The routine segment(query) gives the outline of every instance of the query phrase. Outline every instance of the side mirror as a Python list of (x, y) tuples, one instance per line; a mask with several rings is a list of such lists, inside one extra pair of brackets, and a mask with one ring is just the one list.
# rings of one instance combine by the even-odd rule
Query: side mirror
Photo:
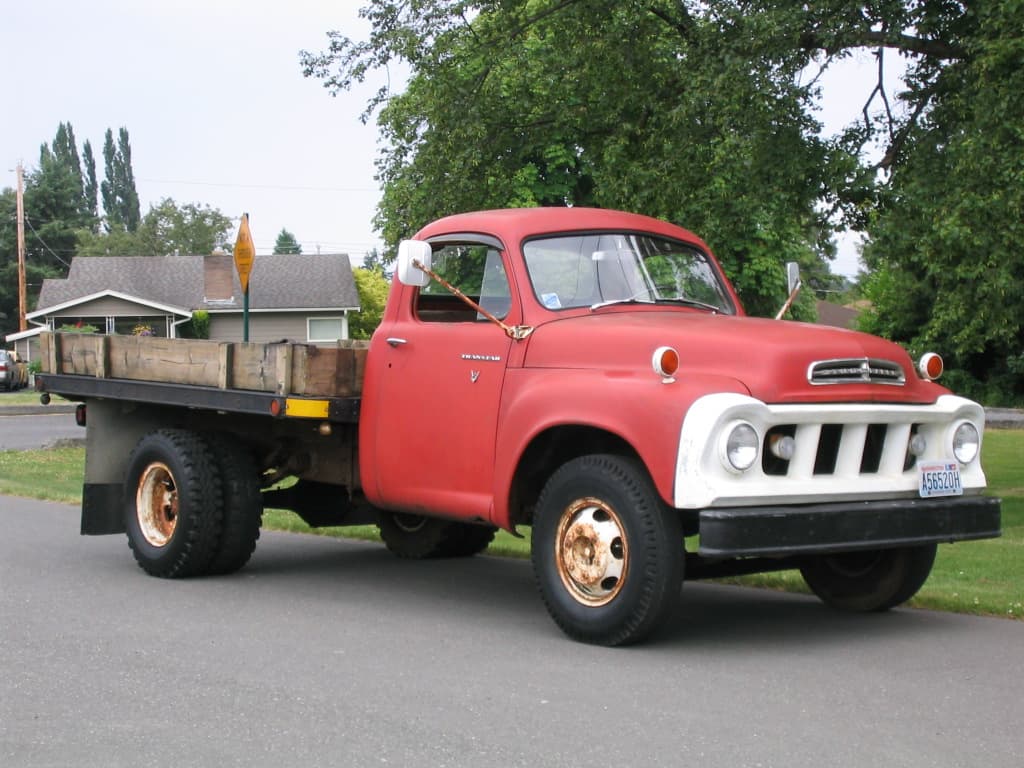
[(780, 320), (789, 309), (793, 302), (796, 298), (802, 284), (800, 279), (799, 266), (796, 262), (788, 262), (786, 265), (788, 298), (775, 317), (776, 320)]
[(427, 269), (431, 269), (432, 248), (428, 242), (416, 240), (405, 240), (400, 243), (398, 250), (396, 272), (397, 277), (402, 284), (415, 287), (423, 287), (429, 284), (430, 276), (415, 265), (414, 260)]
[(796, 262), (789, 262), (786, 264), (787, 276), (787, 294), (792, 294), (800, 283), (800, 275), (799, 264)]

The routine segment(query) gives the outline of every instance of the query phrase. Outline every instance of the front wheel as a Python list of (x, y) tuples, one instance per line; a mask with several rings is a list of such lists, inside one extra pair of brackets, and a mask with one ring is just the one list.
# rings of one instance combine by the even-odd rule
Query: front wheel
[(928, 578), (936, 556), (937, 544), (920, 546), (816, 556), (807, 560), (800, 570), (805, 581), (813, 592), (828, 606), (841, 610), (859, 612), (878, 612), (887, 610), (905, 602), (915, 595)]
[(644, 639), (666, 619), (678, 602), (684, 567), (684, 546), (679, 517), (662, 503), (643, 466), (633, 459), (612, 455), (592, 455), (570, 460), (551, 476), (540, 495), (534, 514), (531, 555), (536, 582), (550, 615), (565, 633), (576, 640), (606, 646), (624, 645)]

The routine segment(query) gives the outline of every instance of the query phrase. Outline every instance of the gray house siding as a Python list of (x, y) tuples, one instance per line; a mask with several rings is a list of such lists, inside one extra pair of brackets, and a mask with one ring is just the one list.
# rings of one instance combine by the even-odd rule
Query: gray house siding
[[(307, 318), (342, 318), (346, 314), (341, 311), (327, 311), (312, 313), (299, 312), (285, 313), (249, 313), (249, 342), (261, 343), (276, 342), (285, 339), (302, 342), (308, 342)], [(241, 341), (243, 337), (243, 322), (241, 313), (220, 313), (210, 312), (210, 338), (225, 341)], [(343, 338), (348, 338), (347, 316), (343, 320)], [(316, 342), (328, 346), (334, 342)]]
[(100, 333), (132, 333), (137, 326), (148, 326), (154, 335), (167, 336), (174, 334), (173, 323), (188, 318), (187, 314), (176, 314), (150, 306), (113, 296), (104, 296), (47, 313), (47, 324), (54, 329), (59, 329), (63, 326), (76, 324), (80, 321), (96, 327)]
[[(156, 335), (177, 335), (191, 313), (199, 309), (210, 313), (210, 339), (241, 340), (243, 295), (231, 257), (224, 254), (205, 256), (141, 257), (74, 257), (67, 278), (45, 279), (38, 303), (40, 308), (27, 318), (38, 325), (60, 326), (80, 321), (97, 327), (101, 333), (129, 334), (139, 332), (138, 325), (148, 325)], [(308, 317), (337, 318), (337, 323), (320, 322), (316, 330), (317, 343), (331, 344), (334, 337), (347, 338), (347, 311), (358, 311), (359, 299), (348, 255), (262, 255), (255, 257), (250, 284), (250, 341), (276, 341), (284, 338), (309, 341)]]
[(137, 303), (128, 301), (115, 297), (107, 296), (72, 306), (55, 312), (50, 317), (111, 316), (152, 316), (158, 314), (163, 317), (165, 313), (159, 313), (152, 307)]

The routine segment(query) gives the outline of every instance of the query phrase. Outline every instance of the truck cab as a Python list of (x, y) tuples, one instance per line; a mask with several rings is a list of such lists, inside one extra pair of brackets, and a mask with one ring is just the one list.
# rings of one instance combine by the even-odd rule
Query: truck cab
[[(642, 594), (674, 595), (683, 577), (799, 567), (817, 594), (835, 607), (878, 611), (908, 600), (928, 575), (937, 542), (999, 535), (999, 501), (981, 496), (986, 481), (978, 459), (985, 415), (979, 405), (954, 396), (934, 381), (935, 355), (916, 365), (899, 345), (854, 331), (748, 316), (707, 245), (689, 231), (647, 217), (603, 210), (531, 209), (456, 215), (431, 224), (404, 246), (382, 324), (372, 339), (366, 377), (360, 435), (362, 489), (376, 506), (404, 516), (487, 524), (510, 530), (532, 525), (534, 562), (545, 601), (562, 628), (583, 640), (631, 642), (659, 622), (659, 605), (612, 628), (599, 615)], [(629, 583), (651, 568), (664, 574), (646, 584)], [(697, 550), (683, 554), (683, 535), (698, 536)], [(580, 628), (577, 615), (594, 619)]]

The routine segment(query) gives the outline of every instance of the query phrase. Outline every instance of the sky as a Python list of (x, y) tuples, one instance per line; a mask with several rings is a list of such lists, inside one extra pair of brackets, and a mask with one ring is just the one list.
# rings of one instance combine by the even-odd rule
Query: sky
[(92, 145), (100, 179), (103, 173), (102, 147), (106, 128), (127, 127), (142, 213), (167, 196), (178, 202), (208, 205), (235, 219), (247, 211), (257, 253), (270, 253), (282, 227), (294, 234), (306, 253), (346, 252), (358, 263), (363, 253), (381, 244), (370, 223), (380, 196), (373, 163), (377, 153), (376, 126), (358, 120), (373, 87), (331, 97), (318, 81), (302, 77), (298, 51), (326, 49), (328, 30), (338, 29), (353, 37), (364, 38), (369, 26), (356, 16), (361, 2), (342, 0), (88, 0), (0, 0), (3, 35), (0, 50), (6, 72), (0, 134), (0, 186), (15, 187), (15, 166), (37, 167), (40, 144), (52, 141), (60, 122), (71, 122), (80, 149), (87, 138)]
[[(60, 122), (71, 122), (79, 146), (90, 140), (102, 180), (102, 146), (106, 129), (128, 128), (137, 189), (143, 213), (164, 198), (210, 206), (237, 220), (246, 211), (258, 254), (270, 253), (282, 228), (292, 232), (306, 253), (348, 253), (357, 265), (366, 252), (382, 244), (371, 223), (380, 194), (374, 163), (378, 150), (376, 124), (359, 122), (367, 100), (388, 75), (384, 72), (356, 90), (331, 97), (318, 80), (303, 78), (298, 52), (325, 50), (329, 29), (363, 40), (370, 29), (357, 13), (364, 0), (140, 0), (0, 0), (4, 32), (0, 50), (5, 72), (0, 129), (0, 187), (15, 187), (15, 166), (37, 167), (40, 144), (52, 141)], [(821, 116), (831, 128), (855, 117), (870, 91), (870, 84), (855, 78), (874, 62), (866, 55), (830, 73), (824, 82), (829, 95)], [(858, 271), (855, 236), (844, 242), (832, 271), (852, 276)]]

